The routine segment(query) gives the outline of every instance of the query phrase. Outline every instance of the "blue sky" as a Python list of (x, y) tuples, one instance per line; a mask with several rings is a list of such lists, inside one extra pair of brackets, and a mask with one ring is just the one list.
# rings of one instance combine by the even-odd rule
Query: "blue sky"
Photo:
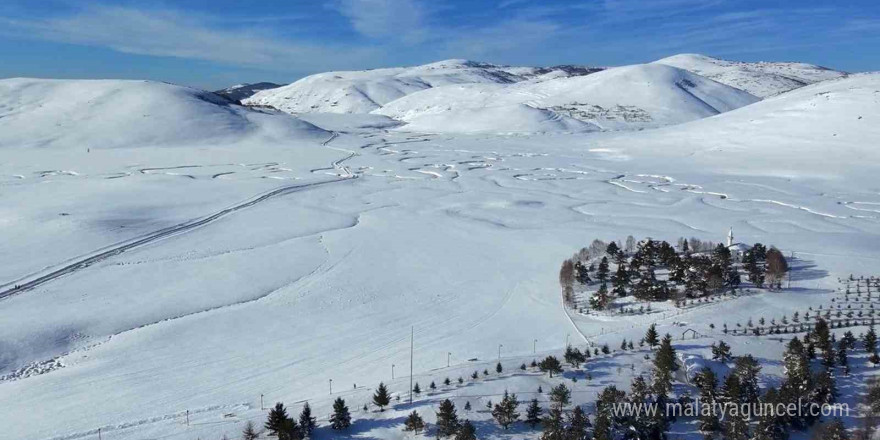
[(142, 1), (5, 0), (0, 6), (0, 77), (117, 78), (154, 79), (207, 88), (216, 88), (241, 82), (270, 81), (285, 83), (318, 71), (419, 64), (453, 57), (508, 64), (537, 65), (565, 64), (618, 65), (645, 62), (678, 53), (693, 52), (737, 60), (803, 61), (850, 71), (880, 70), (880, 0), (837, 1), (817, 0), (464, 0), (264, 0), (257, 2), (236, 0)]

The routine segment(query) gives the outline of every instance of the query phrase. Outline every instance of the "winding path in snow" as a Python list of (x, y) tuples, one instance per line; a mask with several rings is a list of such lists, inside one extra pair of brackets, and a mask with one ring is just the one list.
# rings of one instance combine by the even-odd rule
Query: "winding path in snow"
[[(141, 247), (168, 237), (185, 233), (213, 222), (228, 215), (251, 207), (272, 198), (309, 189), (347, 181), (358, 178), (358, 174), (354, 174), (342, 163), (355, 155), (353, 153), (348, 156), (332, 162), (331, 166), (339, 172), (338, 177), (333, 179), (314, 182), (297, 184), (284, 186), (256, 196), (212, 214), (153, 232), (103, 248), (93, 253), (79, 257), (61, 267), (45, 273), (33, 274), (5, 284), (6, 289), (0, 290), (0, 300), (31, 290), (65, 275), (73, 273), (86, 268), (92, 265), (135, 248)], [(328, 144), (338, 137), (338, 133), (333, 132), (330, 138), (321, 144), (329, 149)]]

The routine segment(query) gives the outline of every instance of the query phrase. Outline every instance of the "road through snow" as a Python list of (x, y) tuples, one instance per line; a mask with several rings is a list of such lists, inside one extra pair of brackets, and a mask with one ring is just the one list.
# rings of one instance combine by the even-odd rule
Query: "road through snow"
[[(0, 291), (0, 300), (16, 294), (31, 290), (60, 277), (86, 268), (94, 264), (125, 252), (129, 250), (149, 244), (168, 237), (181, 234), (210, 223), (235, 212), (248, 208), (272, 198), (308, 189), (358, 178), (342, 163), (354, 155), (352, 153), (346, 157), (331, 163), (332, 168), (339, 171), (338, 178), (328, 180), (290, 185), (281, 187), (262, 194), (207, 216), (189, 221), (153, 232), (130, 240), (115, 244), (75, 260), (61, 267), (42, 274), (33, 274), (3, 285), (6, 289)], [(339, 136), (334, 131), (330, 138), (323, 142), (322, 146), (329, 148), (328, 144)]]

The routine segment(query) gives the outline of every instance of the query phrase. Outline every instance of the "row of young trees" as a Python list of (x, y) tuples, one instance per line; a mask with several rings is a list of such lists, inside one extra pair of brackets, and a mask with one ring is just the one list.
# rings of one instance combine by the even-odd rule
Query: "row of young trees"
[[(575, 286), (599, 285), (590, 299), (590, 306), (594, 309), (605, 309), (615, 297), (633, 296), (641, 301), (663, 301), (671, 299), (698, 298), (738, 287), (742, 280), (740, 269), (728, 247), (720, 244), (708, 251), (692, 252), (689, 240), (680, 240), (678, 250), (667, 242), (647, 239), (635, 244), (632, 252), (622, 249), (615, 241), (608, 244), (598, 240), (571, 258), (564, 261), (560, 270), (559, 279), (565, 303), (570, 307), (575, 307)], [(757, 243), (742, 254), (741, 268), (747, 279), (757, 287), (780, 288), (789, 266), (783, 255), (778, 249)], [(656, 273), (661, 270), (667, 271), (666, 279), (660, 279)], [(700, 244), (701, 250), (708, 245)]]

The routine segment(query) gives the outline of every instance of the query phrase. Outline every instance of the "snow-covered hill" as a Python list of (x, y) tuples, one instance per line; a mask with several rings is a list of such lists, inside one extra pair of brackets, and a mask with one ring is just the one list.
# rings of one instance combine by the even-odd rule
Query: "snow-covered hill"
[(284, 85), (268, 82), (260, 82), (258, 83), (238, 84), (227, 88), (215, 91), (215, 94), (226, 97), (235, 102), (239, 102), (244, 99), (248, 98), (256, 93), (260, 91), (281, 87)]
[(821, 177), (835, 180), (844, 179), (872, 187), (874, 171), (862, 164), (880, 162), (880, 149), (876, 148), (880, 140), (880, 73), (865, 73), (813, 84), (712, 118), (625, 138), (618, 138), (608, 144), (627, 148), (640, 156), (656, 153), (693, 157), (719, 172), (764, 173), (770, 175)]
[(230, 144), (254, 137), (268, 136), (280, 138), (327, 137), (326, 132), (286, 114), (254, 111), (228, 102), (215, 94), (185, 87), (149, 81), (8, 79), (0, 81), (0, 148), (7, 146), (49, 146), (91, 149), (126, 147), (141, 145)]
[[(658, 64), (642, 64), (608, 69), (591, 75), (561, 78), (537, 82), (528, 81), (511, 84), (469, 84), (438, 87), (414, 93), (387, 104), (374, 112), (410, 123), (403, 130), (430, 132), (506, 132), (510, 131), (537, 132), (553, 129), (626, 129), (662, 126), (690, 121), (726, 112), (757, 101), (756, 97), (737, 89), (716, 82), (684, 70)], [(525, 115), (539, 114), (544, 116), (532, 118)], [(559, 122), (547, 125), (548, 118)]]
[(340, 113), (368, 113), (389, 102), (414, 92), (434, 87), (456, 84), (507, 84), (525, 80), (589, 74), (598, 69), (573, 66), (561, 66), (550, 68), (516, 67), (503, 66), (464, 60), (453, 59), (412, 67), (378, 69), (365, 71), (329, 72), (309, 76), (284, 87), (259, 92), (242, 102), (248, 105), (270, 106), (289, 113), (321, 112)]
[(712, 79), (721, 83), (744, 90), (758, 97), (768, 97), (821, 81), (838, 78), (847, 73), (809, 64), (789, 62), (762, 62), (750, 63), (724, 60), (698, 54), (680, 54), (654, 61), (655, 63), (668, 65), (687, 70)]

